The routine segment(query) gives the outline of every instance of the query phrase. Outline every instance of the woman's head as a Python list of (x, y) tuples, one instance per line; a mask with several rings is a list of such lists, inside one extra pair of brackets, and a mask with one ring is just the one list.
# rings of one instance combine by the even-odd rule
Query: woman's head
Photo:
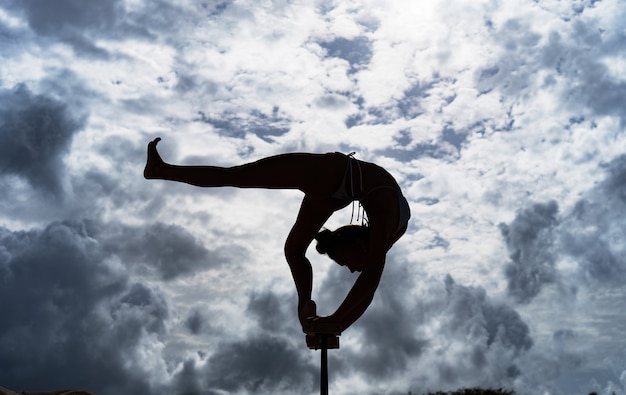
[(352, 225), (347, 225), (332, 231), (325, 229), (318, 233), (315, 238), (317, 242), (316, 249), (320, 254), (326, 254), (337, 263), (343, 266), (347, 266), (351, 271), (362, 271), (365, 258), (369, 245), (369, 230), (366, 226)]

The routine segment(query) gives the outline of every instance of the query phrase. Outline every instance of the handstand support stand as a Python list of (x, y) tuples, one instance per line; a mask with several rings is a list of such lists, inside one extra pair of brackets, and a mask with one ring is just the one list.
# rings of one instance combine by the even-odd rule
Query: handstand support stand
[(315, 350), (320, 349), (321, 353), (320, 391), (320, 395), (328, 395), (328, 370), (327, 349), (339, 349), (339, 336), (341, 332), (341, 328), (339, 324), (326, 324), (324, 325), (317, 325), (314, 332), (307, 333), (306, 338), (306, 342), (309, 349)]

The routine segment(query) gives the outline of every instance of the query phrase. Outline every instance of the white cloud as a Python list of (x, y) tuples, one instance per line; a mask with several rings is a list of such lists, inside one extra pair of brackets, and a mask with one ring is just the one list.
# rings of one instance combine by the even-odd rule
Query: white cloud
[[(624, 391), (622, 317), (624, 265), (624, 108), (624, 7), (620, 1), (417, 2), (357, 0), (339, 2), (119, 1), (86, 5), (76, 0), (39, 2), (9, 1), (0, 6), (0, 119), (0, 278), (0, 293), (22, 294), (28, 310), (2, 305), (11, 325), (1, 330), (3, 386), (21, 387), (35, 378), (42, 387), (81, 386), (99, 393), (160, 393), (164, 391), (316, 393), (317, 354), (305, 349), (295, 312), (295, 290), (281, 248), (302, 199), (300, 192), (197, 188), (142, 178), (146, 142), (161, 135), (161, 154), (172, 163), (229, 166), (287, 151), (357, 151), (358, 158), (379, 163), (397, 177), (414, 213), (407, 233), (390, 252), (386, 271), (374, 304), (356, 325), (342, 336), (342, 349), (331, 354), (333, 393), (448, 390), (475, 385), (516, 388), (519, 394)], [(311, 250), (315, 273), (314, 294), (325, 313), (340, 303), (354, 278)], [(332, 217), (327, 226), (336, 227), (350, 220), (349, 208)], [(37, 344), (42, 363), (32, 364), (26, 358)], [(280, 363), (266, 359), (273, 352)]]

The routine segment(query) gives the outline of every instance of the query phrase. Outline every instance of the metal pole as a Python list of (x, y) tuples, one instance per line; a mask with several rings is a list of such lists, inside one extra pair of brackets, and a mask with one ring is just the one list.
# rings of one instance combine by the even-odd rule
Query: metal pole
[(341, 333), (341, 326), (337, 323), (329, 323), (321, 324), (317, 323), (315, 329), (307, 332), (305, 338), (308, 349), (321, 350), (320, 394), (323, 395), (328, 395), (328, 364), (327, 353), (328, 349), (339, 349), (339, 336)]
[(328, 335), (324, 334), (321, 337), (321, 363), (320, 386), (320, 395), (328, 395), (328, 363), (327, 359), (328, 339)]

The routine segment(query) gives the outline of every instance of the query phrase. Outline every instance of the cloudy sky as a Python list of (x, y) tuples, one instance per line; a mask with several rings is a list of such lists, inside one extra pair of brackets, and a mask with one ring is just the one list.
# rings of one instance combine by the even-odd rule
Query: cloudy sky
[[(511, 388), (522, 394), (626, 394), (626, 217), (626, 3), (618, 0), (287, 1), (3, 0), (0, 8), (0, 385), (20, 392), (76, 387), (102, 394), (314, 394), (319, 392), (319, 352), (307, 350), (295, 312), (295, 289), (281, 248), (303, 197), (296, 191), (205, 189), (142, 178), (146, 143), (159, 135), (162, 157), (173, 163), (230, 166), (285, 152), (357, 152), (356, 157), (387, 167), (402, 187), (414, 213), (407, 233), (389, 253), (385, 273), (372, 306), (341, 338), (342, 348), (328, 352), (332, 394), (407, 394), (475, 386)], [(315, 275), (314, 294), (320, 314), (333, 313), (356, 277), (309, 249)], [(330, 229), (350, 221), (349, 208), (335, 214), (327, 224)]]

